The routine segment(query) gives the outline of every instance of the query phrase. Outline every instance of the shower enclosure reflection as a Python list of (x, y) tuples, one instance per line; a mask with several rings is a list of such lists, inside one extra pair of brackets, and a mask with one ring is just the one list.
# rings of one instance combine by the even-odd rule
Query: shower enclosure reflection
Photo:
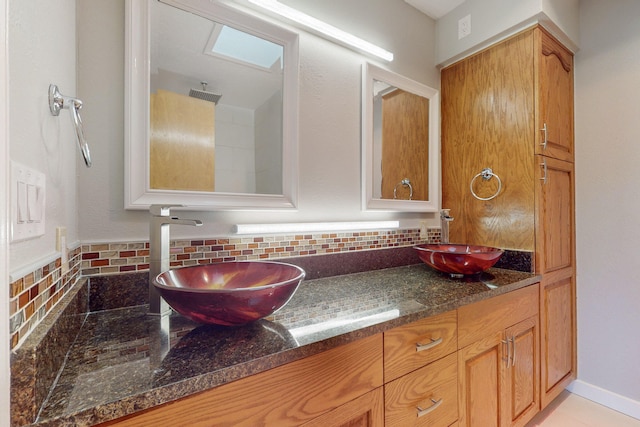
[[(129, 13), (127, 39), (129, 44), (128, 67), (128, 102), (132, 115), (128, 124), (126, 157), (126, 203), (128, 208), (143, 208), (151, 204), (166, 203), (219, 208), (294, 207), (296, 195), (296, 164), (297, 113), (294, 107), (297, 96), (297, 35), (228, 6), (203, 0), (127, 1)], [(146, 26), (149, 30), (148, 41), (141, 34)], [(149, 65), (146, 73), (140, 63)]]
[(150, 170), (151, 188), (199, 191), (211, 191), (239, 193), (282, 194), (281, 156), (282, 130), (283, 46), (204, 17), (156, 1), (151, 3), (150, 106)]

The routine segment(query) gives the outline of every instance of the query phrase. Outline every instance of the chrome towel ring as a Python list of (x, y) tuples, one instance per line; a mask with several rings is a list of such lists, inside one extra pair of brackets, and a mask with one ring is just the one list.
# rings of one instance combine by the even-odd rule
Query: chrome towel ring
[[(472, 178), (470, 185), (470, 190), (473, 196), (477, 199), (483, 201), (487, 201), (492, 199), (498, 196), (501, 191), (502, 187), (502, 182), (499, 176), (493, 172), (491, 168), (486, 168)], [(484, 181), (485, 180), (489, 180), (493, 177), (497, 178), (498, 184), (498, 188), (496, 192), (492, 196), (488, 197), (479, 197), (474, 191), (473, 186), (474, 182), (478, 177), (482, 177)]]
[(53, 84), (50, 84), (49, 89), (49, 104), (50, 110), (53, 116), (58, 116), (61, 109), (69, 109), (71, 112), (73, 122), (76, 134), (78, 145), (82, 153), (86, 167), (91, 167), (92, 162), (90, 155), (89, 147), (84, 137), (82, 122), (79, 111), (82, 107), (82, 101), (75, 98), (64, 96), (60, 93), (57, 86)]
[(399, 185), (406, 186), (404, 187), (409, 187), (410, 192), (409, 196), (409, 200), (412, 200), (413, 193), (413, 189), (409, 178), (403, 178), (394, 188), (394, 199), (397, 199), (397, 189)]

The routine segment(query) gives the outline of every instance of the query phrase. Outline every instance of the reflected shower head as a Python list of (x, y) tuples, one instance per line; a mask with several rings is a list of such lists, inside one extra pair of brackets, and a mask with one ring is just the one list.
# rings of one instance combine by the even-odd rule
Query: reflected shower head
[(211, 92), (206, 90), (206, 86), (209, 84), (205, 81), (201, 81), (202, 90), (194, 89), (190, 89), (189, 96), (217, 104), (222, 95)]

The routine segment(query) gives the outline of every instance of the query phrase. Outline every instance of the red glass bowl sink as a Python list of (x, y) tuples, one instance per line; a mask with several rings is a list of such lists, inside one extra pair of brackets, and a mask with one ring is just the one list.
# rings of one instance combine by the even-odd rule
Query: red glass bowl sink
[(503, 255), (503, 250), (498, 248), (476, 245), (454, 244), (424, 244), (415, 247), (421, 260), (428, 265), (436, 270), (454, 275), (468, 275), (480, 273), (492, 267), (499, 259)]
[(271, 262), (248, 261), (240, 262), (217, 263), (173, 269), (158, 275), (153, 283), (167, 303), (180, 314), (198, 323), (233, 326), (249, 323), (270, 315), (284, 306), (292, 297), (305, 275), (305, 271), (299, 267), (285, 263)]

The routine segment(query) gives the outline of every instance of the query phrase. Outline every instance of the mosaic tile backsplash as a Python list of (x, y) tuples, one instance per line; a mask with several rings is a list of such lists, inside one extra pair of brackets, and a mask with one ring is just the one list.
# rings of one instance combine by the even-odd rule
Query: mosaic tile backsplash
[[(257, 237), (231, 237), (193, 240), (171, 240), (171, 267), (179, 267), (207, 263), (252, 260), (269, 260), (409, 246), (424, 243), (434, 243), (440, 240), (440, 228), (430, 228), (426, 239), (420, 239), (420, 229), (281, 235), (272, 235)], [(11, 283), (10, 292), (10, 310), (11, 348), (15, 348), (45, 316), (64, 294), (70, 290), (81, 277), (145, 271), (149, 268), (149, 252), (148, 241), (135, 242), (107, 243), (88, 243), (69, 252), (69, 270), (63, 273), (61, 259), (57, 260)]]

